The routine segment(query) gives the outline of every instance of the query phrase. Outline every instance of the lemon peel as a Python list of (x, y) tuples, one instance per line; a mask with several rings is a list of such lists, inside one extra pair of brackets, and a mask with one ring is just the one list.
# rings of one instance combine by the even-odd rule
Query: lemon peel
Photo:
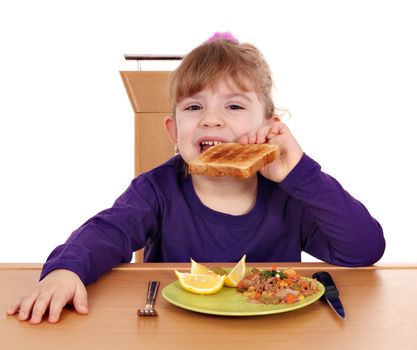
[(233, 268), (230, 272), (226, 277), (224, 283), (226, 286), (231, 287), (237, 287), (238, 283), (242, 280), (245, 275), (246, 271), (246, 264), (245, 266), (246, 255), (244, 255), (240, 260)]
[(198, 263), (191, 258), (191, 267), (190, 272), (191, 274), (195, 274), (208, 275), (213, 274), (215, 273), (205, 266), (199, 263)]
[(204, 274), (182, 273), (176, 270), (175, 269), (175, 273), (182, 287), (187, 291), (197, 294), (206, 295), (213, 294), (219, 291), (223, 287), (226, 276), (225, 275), (221, 276), (216, 274)]

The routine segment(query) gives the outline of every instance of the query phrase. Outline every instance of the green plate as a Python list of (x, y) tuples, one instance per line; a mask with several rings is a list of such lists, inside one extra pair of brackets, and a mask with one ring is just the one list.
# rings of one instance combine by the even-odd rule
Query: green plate
[(237, 292), (236, 288), (223, 287), (219, 292), (211, 295), (199, 295), (188, 292), (183, 289), (178, 280), (164, 287), (161, 293), (165, 299), (172, 304), (185, 309), (197, 312), (216, 315), (229, 316), (254, 316), (281, 313), (291, 311), (302, 308), (311, 304), (318, 300), (324, 293), (324, 286), (318, 282), (319, 291), (314, 295), (305, 298), (305, 300), (292, 304), (281, 304), (277, 305), (250, 303), (242, 293)]

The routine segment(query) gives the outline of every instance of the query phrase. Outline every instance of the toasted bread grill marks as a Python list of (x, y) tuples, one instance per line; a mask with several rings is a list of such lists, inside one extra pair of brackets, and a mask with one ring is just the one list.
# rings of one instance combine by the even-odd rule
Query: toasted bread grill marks
[(235, 144), (228, 144), (218, 150), (214, 150), (207, 155), (206, 162), (212, 162), (220, 160), (224, 162), (243, 162), (259, 153), (251, 148), (245, 147), (238, 148)]
[(275, 159), (278, 149), (278, 145), (262, 144), (254, 144), (243, 146), (237, 143), (224, 143), (210, 148), (189, 164), (189, 169), (190, 173), (211, 176), (233, 176), (242, 178), (246, 178), (252, 176), (265, 165)]
[(230, 149), (230, 147), (223, 147), (220, 149), (214, 150), (207, 155), (206, 160), (207, 162), (211, 162), (221, 160), (219, 159), (228, 160), (233, 159), (233, 150)]

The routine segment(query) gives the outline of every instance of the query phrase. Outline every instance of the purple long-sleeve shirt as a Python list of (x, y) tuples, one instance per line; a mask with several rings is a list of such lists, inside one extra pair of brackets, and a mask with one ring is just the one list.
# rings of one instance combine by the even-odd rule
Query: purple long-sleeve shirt
[(247, 261), (258, 262), (300, 262), (302, 250), (328, 263), (353, 267), (373, 264), (381, 258), (386, 247), (381, 226), (370, 215), (363, 205), (347, 193), (335, 179), (321, 171), (320, 165), (305, 154), (283, 182), (278, 184), (258, 175), (258, 190), (256, 202), (252, 210), (246, 214), (236, 216), (214, 211), (202, 204), (195, 192), (190, 176), (181, 176), (182, 159), (177, 156), (160, 166), (135, 178), (129, 187), (116, 201), (112, 207), (97, 214), (72, 233), (66, 243), (57, 247), (50, 255), (42, 270), (41, 279), (54, 269), (63, 268), (75, 272), (85, 284), (89, 284), (120, 263), (130, 262), (134, 251), (145, 247), (144, 261), (149, 262), (189, 262), (191, 257), (198, 262), (236, 262), (246, 253)]

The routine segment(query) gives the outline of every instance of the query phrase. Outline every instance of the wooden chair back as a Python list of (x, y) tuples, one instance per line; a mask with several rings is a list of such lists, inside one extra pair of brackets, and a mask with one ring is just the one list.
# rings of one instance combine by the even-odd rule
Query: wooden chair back
[[(134, 112), (134, 175), (136, 176), (157, 166), (164, 162), (173, 156), (175, 152), (174, 147), (165, 131), (163, 123), (165, 117), (171, 114), (168, 91), (168, 83), (169, 71), (121, 71), (120, 73)], [(143, 262), (143, 250), (140, 250), (135, 253), (135, 262)]]

